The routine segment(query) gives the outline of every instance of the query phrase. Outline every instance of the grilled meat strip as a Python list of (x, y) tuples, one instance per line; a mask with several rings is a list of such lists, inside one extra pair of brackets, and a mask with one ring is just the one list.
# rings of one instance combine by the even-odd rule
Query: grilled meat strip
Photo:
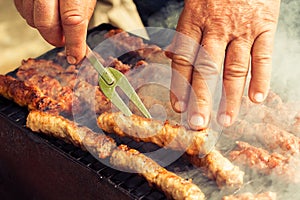
[(110, 30), (105, 36), (106, 38), (113, 37), (112, 41), (117, 49), (119, 49), (119, 50), (121, 54), (122, 55), (129, 52), (131, 53), (135, 53), (137, 55), (134, 57), (139, 57), (147, 61), (152, 62), (161, 63), (165, 63), (169, 64), (170, 63), (170, 59), (166, 57), (165, 53), (159, 46), (150, 44), (144, 43), (143, 39), (135, 36), (133, 36), (126, 32), (120, 29), (113, 29), (115, 30)]
[(293, 157), (294, 156), (284, 156), (278, 153), (270, 153), (264, 149), (255, 147), (245, 142), (238, 141), (237, 144), (237, 150), (230, 152), (230, 159), (241, 165), (247, 166), (261, 173), (274, 175), (285, 181), (293, 183), (299, 183), (300, 179), (299, 169), (300, 165), (300, 161), (298, 155)]
[[(92, 67), (88, 65), (83, 65), (81, 69), (77, 69), (74, 65), (70, 65), (67, 69), (62, 68), (61, 66), (52, 62), (45, 60), (38, 60), (30, 59), (23, 62), (17, 73), (17, 77), (29, 85), (33, 85), (39, 88), (42, 92), (44, 94), (64, 104), (66, 109), (65, 114), (80, 113), (86, 110), (92, 110), (99, 114), (110, 109), (111, 105), (109, 101), (98, 88), (98, 75)], [(97, 85), (93, 85), (86, 81), (89, 81)]]
[(276, 193), (272, 192), (267, 192), (256, 194), (251, 193), (247, 192), (248, 193), (244, 193), (235, 195), (231, 195), (223, 197), (222, 200), (276, 200), (277, 198), (277, 197)]
[(17, 80), (9, 76), (0, 75), (0, 95), (1, 95), (8, 99), (12, 100), (16, 103), (21, 106), (27, 106), (29, 110), (38, 110), (57, 113), (66, 110), (66, 109), (65, 105), (49, 97), (44, 95), (38, 88), (32, 85), (29, 85), (22, 81)]
[(127, 136), (132, 138), (138, 141), (151, 142), (161, 147), (169, 148), (174, 150), (183, 151), (190, 155), (196, 155), (200, 156), (205, 155), (213, 148), (218, 136), (216, 132), (205, 130), (201, 131), (197, 131), (187, 130), (185, 127), (177, 125), (170, 125), (167, 121), (163, 123), (152, 119), (147, 119), (136, 115), (132, 115), (129, 117), (119, 112), (115, 113), (109, 113), (105, 112), (99, 116), (97, 121), (100, 128), (105, 131), (109, 133), (114, 133), (120, 136)]
[(281, 128), (298, 136), (300, 136), (299, 109), (300, 111), (299, 104), (295, 103), (283, 103), (278, 99), (279, 97), (275, 94), (270, 94), (272, 97), (268, 97), (265, 104), (254, 104), (246, 97), (243, 98), (241, 107), (239, 115), (239, 118), (250, 122), (261, 123), (267, 123), (275, 125)]
[(130, 149), (125, 145), (121, 145), (117, 148), (115, 142), (109, 137), (103, 134), (98, 134), (85, 127), (81, 127), (71, 121), (60, 116), (37, 111), (31, 111), (27, 118), (27, 125), (32, 131), (39, 132), (59, 138), (60, 138), (81, 147), (81, 148), (90, 150), (100, 158), (105, 158), (110, 157), (110, 164), (116, 168), (128, 170), (139, 173), (142, 176), (151, 184), (155, 185), (163, 191), (166, 195), (178, 200), (185, 199), (192, 199), (199, 200), (206, 198), (199, 188), (190, 181), (185, 180), (173, 173), (168, 171), (159, 165), (154, 161), (136, 150)]
[(73, 91), (75, 96), (78, 98), (83, 110), (88, 110), (92, 111), (97, 114), (99, 114), (108, 111), (112, 108), (112, 105), (110, 101), (104, 95), (101, 91), (98, 86), (93, 86), (87, 82), (85, 81), (78, 81), (74, 87)]
[(230, 137), (233, 136), (236, 138), (243, 138), (248, 141), (257, 141), (266, 147), (270, 150), (274, 150), (284, 154), (298, 154), (300, 151), (300, 139), (292, 134), (275, 126), (271, 124), (263, 123), (250, 123), (244, 120), (237, 120), (234, 125), (224, 129), (223, 134), (224, 133)]
[(62, 66), (58, 64), (57, 64), (50, 60), (45, 60), (43, 59), (39, 60), (30, 58), (26, 60), (23, 60), (21, 64), (21, 65), (18, 69), (17, 73), (17, 77), (21, 80), (25, 80), (30, 78), (34, 75), (47, 76), (54, 78), (52, 77), (57, 77), (66, 70)]
[(170, 197), (173, 199), (186, 199), (193, 200), (191, 199), (200, 200), (205, 199), (205, 196), (199, 188), (190, 181), (183, 179), (175, 174), (166, 170), (151, 159), (134, 149), (130, 149), (124, 145), (120, 145), (118, 149), (114, 150), (110, 159), (110, 162), (114, 167), (125, 170), (129, 170), (132, 172), (139, 173), (147, 179), (150, 184), (154, 184), (163, 191)]
[(220, 188), (225, 186), (228, 187), (238, 188), (242, 186), (243, 182), (244, 172), (242, 171), (218, 151), (217, 150), (213, 150), (202, 158), (197, 157), (199, 156), (189, 156), (189, 159), (193, 165), (203, 168), (207, 177), (216, 181), (217, 184)]
[(115, 141), (104, 134), (98, 134), (94, 132), (86, 127), (80, 127), (75, 123), (61, 116), (57, 115), (53, 115), (46, 113), (38, 111), (31, 111), (28, 116), (26, 124), (31, 130), (35, 132), (39, 132), (65, 140), (67, 142), (71, 143), (84, 149), (88, 149), (94, 153), (100, 158), (105, 158), (111, 155), (112, 150), (116, 147)]

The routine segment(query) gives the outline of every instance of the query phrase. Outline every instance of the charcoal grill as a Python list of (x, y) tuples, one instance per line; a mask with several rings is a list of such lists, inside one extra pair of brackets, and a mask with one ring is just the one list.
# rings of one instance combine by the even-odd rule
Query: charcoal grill
[[(28, 111), (12, 102), (7, 100), (0, 96), (0, 199), (81, 199), (122, 199), (161, 200), (167, 198), (162, 191), (150, 186), (144, 178), (136, 174), (119, 171), (111, 168), (96, 159), (89, 153), (59, 139), (41, 134), (34, 133), (25, 127)], [(176, 173), (183, 177), (192, 179), (194, 183), (200, 187), (208, 199), (220, 199), (224, 196), (235, 192), (239, 193), (248, 192), (258, 193), (266, 191), (274, 191), (278, 193), (278, 199), (299, 199), (299, 189), (300, 184), (289, 184), (279, 181), (271, 176), (258, 174), (246, 168), (246, 175), (244, 179), (245, 184), (240, 190), (232, 191), (218, 188), (214, 180), (207, 179), (201, 170), (192, 166), (184, 158), (180, 158), (169, 166), (167, 166), (167, 169)], [(87, 41), (92, 48), (103, 40), (103, 34), (114, 27), (108, 24), (103, 24), (89, 31)], [(108, 135), (115, 139), (118, 144), (125, 144), (142, 152), (157, 148), (148, 143), (136, 142), (128, 138), (120, 138), (113, 135)], [(226, 155), (235, 145), (235, 140), (230, 141), (225, 137), (221, 137), (217, 145), (220, 150)], [(46, 59), (55, 59), (56, 53), (63, 50), (60, 48), (56, 48), (38, 57)], [(126, 63), (135, 63), (138, 59), (135, 54), (132, 58), (124, 56), (119, 59)], [(9, 74), (13, 76), (15, 72)]]
[[(129, 173), (118, 171), (107, 166), (94, 158), (91, 154), (61, 140), (51, 137), (34, 133), (25, 127), (28, 111), (12, 102), (0, 97), (0, 157), (0, 196), (6, 199), (108, 199), (156, 199), (154, 200), (166, 199), (164, 193), (152, 187), (150, 187), (145, 179), (136, 174)], [(88, 42), (93, 48), (93, 44), (98, 44), (103, 38), (103, 32), (115, 27), (107, 24), (103, 24), (91, 30), (88, 34)], [(124, 138), (121, 142), (137, 148), (143, 146), (127, 138)], [(52, 56), (61, 49), (57, 48), (39, 57), (41, 58), (52, 59)], [(14, 75), (15, 71), (10, 74)]]
[[(1, 196), (8, 197), (14, 199), (114, 199), (166, 199), (163, 193), (149, 186), (146, 180), (136, 174), (121, 172), (108, 167), (97, 160), (87, 152), (56, 138), (36, 134), (25, 127), (26, 117), (28, 113), (26, 109), (19, 106), (2, 98), (0, 100), (0, 122), (1, 132), (0, 143), (1, 147), (0, 154), (0, 185), (2, 189)], [(129, 143), (133, 141), (127, 140)]]

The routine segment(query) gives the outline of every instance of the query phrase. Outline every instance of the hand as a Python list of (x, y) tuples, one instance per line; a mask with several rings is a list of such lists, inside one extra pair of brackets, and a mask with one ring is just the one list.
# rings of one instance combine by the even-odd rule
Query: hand
[[(178, 22), (177, 31), (191, 38), (192, 39), (184, 39), (180, 36), (175, 37), (173, 45), (175, 52), (171, 55), (173, 72), (171, 83), (171, 103), (175, 111), (180, 112), (187, 111), (188, 115), (189, 124), (192, 129), (199, 130), (207, 127), (210, 119), (212, 100), (209, 89), (207, 87), (207, 80), (214, 76), (216, 70), (221, 75), (221, 69), (224, 63), (223, 76), (223, 92), (218, 113), (218, 122), (226, 127), (233, 123), (237, 116), (250, 64), (251, 57), (251, 77), (248, 94), (249, 98), (254, 102), (258, 103), (263, 101), (267, 94), (270, 82), (273, 44), (279, 14), (280, 0), (207, 0), (186, 0), (185, 5)], [(183, 77), (187, 82), (193, 84), (189, 90), (189, 84), (185, 84), (181, 77)], [(206, 52), (199, 48), (200, 43)]]
[(86, 50), (86, 39), (88, 23), (92, 15), (97, 0), (55, 0), (51, 1), (35, 0), (14, 0), (17, 9), (29, 25), (37, 29), (46, 41), (55, 46), (65, 46), (66, 50), (67, 59), (70, 64), (77, 64), (85, 56)]

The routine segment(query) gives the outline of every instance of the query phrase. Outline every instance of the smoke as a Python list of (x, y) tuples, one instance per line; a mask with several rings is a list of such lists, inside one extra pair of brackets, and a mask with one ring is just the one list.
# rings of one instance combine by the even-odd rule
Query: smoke
[(271, 89), (280, 95), (284, 100), (289, 101), (300, 101), (300, 90), (299, 86), (300, 80), (299, 81), (300, 73), (300, 1), (296, 0), (283, 0), (281, 3), (280, 17), (279, 18), (278, 27), (275, 39), (274, 47), (273, 60), (273, 67), (271, 85)]
[[(285, 102), (293, 103), (291, 105), (296, 105), (295, 103), (300, 101), (300, 0), (282, 0), (281, 3), (280, 13), (277, 30), (274, 42), (273, 61), (273, 66), (271, 84), (271, 90), (278, 94)], [(282, 182), (273, 177), (263, 176), (245, 168), (246, 174), (244, 187), (239, 192), (252, 192), (257, 193), (265, 191), (273, 191), (278, 193), (279, 199), (299, 199), (299, 184), (290, 184)], [(157, 13), (150, 17), (149, 22), (149, 26), (157, 26), (175, 29), (178, 18), (182, 9), (183, 3), (175, 0), (171, 0), (168, 4)], [(210, 195), (210, 199), (219, 199), (226, 191), (215, 190), (215, 186), (212, 186), (213, 182), (203, 178), (198, 174), (201, 174), (201, 170), (197, 169), (193, 169), (180, 172), (175, 172), (186, 178), (192, 178), (195, 183), (198, 184), (205, 193)], [(290, 162), (286, 170), (293, 171), (295, 180), (300, 178), (299, 159), (299, 155), (295, 155), (295, 162)], [(230, 145), (226, 142), (221, 145)], [(255, 146), (257, 144), (251, 144)]]
[(158, 12), (154, 13), (153, 15), (149, 17), (148, 21), (148, 25), (154, 27), (162, 27), (166, 28), (175, 29), (177, 25), (177, 22), (179, 18), (181, 12), (183, 8), (184, 2), (179, 0), (169, 0), (165, 6)]

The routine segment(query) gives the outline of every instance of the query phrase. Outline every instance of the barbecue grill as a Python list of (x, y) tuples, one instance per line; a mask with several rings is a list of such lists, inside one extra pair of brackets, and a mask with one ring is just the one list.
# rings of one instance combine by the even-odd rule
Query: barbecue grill
[[(159, 190), (150, 186), (146, 180), (137, 174), (119, 171), (109, 167), (102, 162), (93, 157), (90, 153), (63, 141), (59, 139), (41, 134), (34, 133), (25, 127), (26, 117), (28, 113), (27, 109), (19, 106), (12, 102), (0, 97), (0, 184), (0, 197), (4, 197), (4, 199), (142, 199), (149, 200), (153, 199), (158, 200), (168, 198)], [(234, 191), (218, 189), (214, 180), (210, 180), (203, 175), (201, 169), (196, 169), (188, 162), (183, 156), (166, 168), (185, 177), (192, 178), (194, 183), (198, 185), (208, 198), (206, 199), (221, 199), (222, 196), (233, 193)], [(297, 196), (297, 188), (300, 184), (288, 185), (284, 186), (275, 179), (266, 175), (255, 174), (250, 170), (246, 174), (244, 187), (234, 192), (250, 192), (257, 193), (267, 191), (274, 191), (279, 193), (279, 197), (285, 199), (289, 197)], [(109, 30), (113, 28), (111, 25), (103, 24), (89, 31), (87, 41), (92, 48), (103, 40), (103, 35)], [(125, 144), (142, 152), (146, 149), (155, 149), (156, 146), (148, 143), (136, 142), (128, 138), (120, 138), (113, 135), (108, 135), (115, 139), (118, 144)], [(225, 153), (231, 151), (234, 145), (234, 141), (219, 141), (220, 146), (219, 149)], [(53, 59), (57, 53), (61, 51), (61, 48), (56, 48), (40, 56), (39, 58), (49, 59)], [(127, 63), (133, 62), (130, 57), (123, 56), (119, 59)], [(14, 76), (16, 72), (14, 71), (9, 74)], [(95, 124), (93, 130), (97, 129)]]
[[(0, 144), (1, 148), (0, 153), (0, 189), (0, 196), (16, 199), (118, 199), (153, 199), (157, 200), (166, 198), (162, 192), (150, 186), (145, 179), (135, 174), (118, 171), (107, 166), (96, 159), (91, 154), (61, 140), (51, 137), (34, 133), (25, 127), (28, 112), (26, 108), (22, 108), (14, 103), (1, 97), (0, 100)], [(89, 31), (88, 38), (88, 42), (93, 48), (93, 44), (98, 44), (103, 38), (103, 33), (115, 27), (107, 24), (103, 24)], [(137, 149), (143, 145), (143, 143), (137, 143), (127, 138), (123, 138), (121, 142)], [(52, 59), (61, 48), (57, 48), (50, 51), (38, 58)], [(120, 139), (112, 135), (110, 136), (120, 142)], [(11, 71), (10, 76), (16, 73)]]
[[(119, 171), (110, 168), (98, 161), (88, 153), (72, 145), (55, 138), (37, 134), (32, 132), (25, 127), (25, 123), (27, 114), (27, 110), (1, 97), (0, 102), (0, 119), (1, 132), (0, 143), (1, 147), (0, 154), (1, 159), (0, 168), (2, 196), (26, 199), (164, 199), (165, 197), (163, 193), (150, 187), (146, 181), (138, 175)], [(127, 140), (128, 144), (133, 141)]]

